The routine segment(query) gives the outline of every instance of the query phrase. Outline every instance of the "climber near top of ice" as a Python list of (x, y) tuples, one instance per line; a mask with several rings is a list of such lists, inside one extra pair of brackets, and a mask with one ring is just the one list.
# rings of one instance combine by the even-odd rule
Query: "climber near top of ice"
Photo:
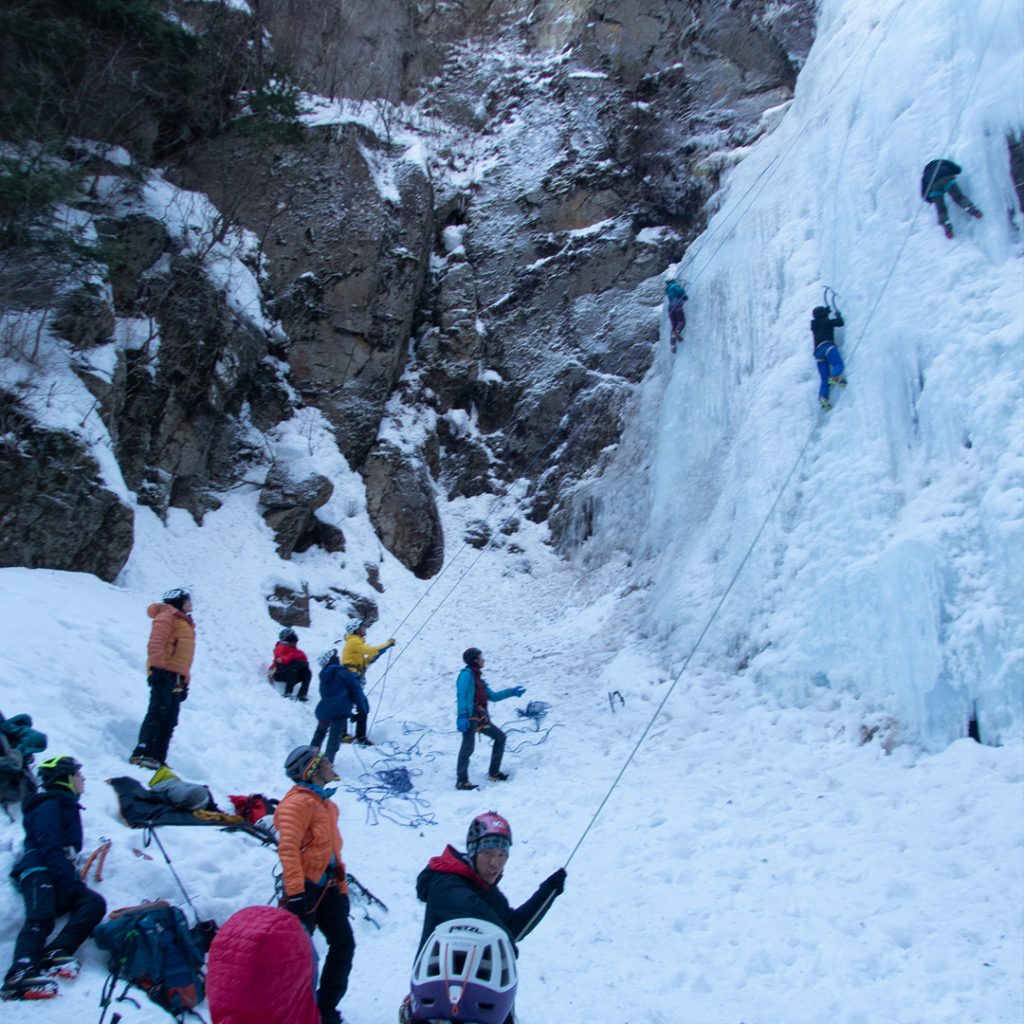
[(940, 158), (929, 161), (923, 169), (921, 183), (921, 195), (925, 201), (935, 206), (938, 220), (948, 238), (953, 238), (953, 230), (945, 200), (946, 193), (973, 218), (982, 219), (982, 213), (961, 190), (956, 182), (956, 177), (962, 172), (962, 168), (950, 159)]
[[(830, 400), (830, 385), (845, 387), (847, 382), (844, 376), (844, 365), (834, 339), (834, 328), (846, 326), (838, 307), (834, 312), (828, 304), (814, 307), (810, 324), (813, 340), (815, 358), (820, 378), (819, 403), (826, 412), (832, 408)], [(826, 289), (826, 299), (830, 290)]]
[(682, 284), (674, 279), (669, 279), (666, 284), (665, 291), (668, 304), (668, 312), (670, 323), (670, 344), (672, 352), (676, 351), (678, 343), (682, 340), (682, 333), (685, 326), (685, 318), (684, 303), (689, 299)]

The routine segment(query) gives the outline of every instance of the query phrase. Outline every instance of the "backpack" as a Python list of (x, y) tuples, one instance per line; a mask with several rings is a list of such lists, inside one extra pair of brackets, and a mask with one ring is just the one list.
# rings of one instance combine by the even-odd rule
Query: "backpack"
[(253, 824), (259, 823), (263, 818), (273, 813), (278, 804), (279, 800), (257, 793), (246, 796), (240, 795), (233, 795), (229, 796), (237, 815), (241, 816), (246, 822)]
[(37, 784), (31, 770), (33, 754), (44, 750), (47, 744), (45, 735), (31, 728), (32, 721), (29, 715), (16, 715), (8, 720), (0, 713), (0, 805), (19, 803), (37, 791)]
[(113, 911), (107, 920), (96, 927), (93, 937), (97, 945), (110, 953), (108, 967), (110, 972), (101, 997), (104, 1018), (118, 980), (125, 979), (125, 987), (118, 1001), (128, 999), (127, 990), (133, 984), (146, 992), (150, 1000), (170, 1013), (179, 1022), (205, 998), (203, 963), (205, 959), (203, 944), (189, 927), (182, 911), (162, 899)]

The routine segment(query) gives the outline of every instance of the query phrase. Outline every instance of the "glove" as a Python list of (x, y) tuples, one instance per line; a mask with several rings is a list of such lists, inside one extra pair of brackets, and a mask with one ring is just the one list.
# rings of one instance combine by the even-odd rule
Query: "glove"
[(183, 703), (187, 700), (188, 694), (188, 684), (180, 682), (174, 687), (173, 693), (178, 699), (179, 703)]
[(520, 697), (524, 695), (526, 691), (526, 688), (521, 686), (511, 687), (511, 692), (514, 697)]
[(559, 868), (543, 882), (541, 887), (554, 892), (559, 895), (563, 893), (566, 877), (566, 872), (564, 868)]
[(304, 892), (290, 896), (285, 896), (280, 903), (281, 908), (286, 910), (295, 915), (305, 927), (307, 923), (306, 919), (308, 912), (306, 894)]
[(382, 646), (386, 649), (393, 647), (396, 643), (395, 639), (390, 639)]
[(464, 733), (470, 730), (470, 725), (469, 716), (460, 713), (457, 717), (457, 728), (460, 733)]

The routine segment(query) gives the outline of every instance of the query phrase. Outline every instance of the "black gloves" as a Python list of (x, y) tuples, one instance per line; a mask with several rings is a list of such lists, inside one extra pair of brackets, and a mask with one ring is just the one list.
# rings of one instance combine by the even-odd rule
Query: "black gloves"
[(305, 892), (289, 896), (285, 896), (280, 904), (282, 908), (294, 914), (306, 927), (308, 910), (306, 896)]
[(563, 893), (566, 879), (566, 872), (564, 868), (559, 868), (543, 882), (541, 887), (554, 892), (559, 895)]

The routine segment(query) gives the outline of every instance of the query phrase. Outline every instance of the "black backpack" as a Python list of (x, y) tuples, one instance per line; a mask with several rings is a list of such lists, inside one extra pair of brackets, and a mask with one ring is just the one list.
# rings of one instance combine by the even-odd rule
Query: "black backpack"
[(37, 791), (37, 784), (31, 769), (34, 753), (45, 749), (47, 741), (45, 735), (32, 728), (32, 719), (27, 715), (18, 715), (6, 720), (0, 713), (0, 805), (19, 803)]
[(107, 920), (96, 927), (93, 937), (97, 945), (110, 953), (108, 966), (110, 973), (101, 995), (102, 1023), (114, 989), (121, 979), (127, 983), (118, 1001), (128, 999), (127, 990), (133, 984), (146, 992), (150, 1000), (163, 1008), (180, 1022), (205, 998), (204, 974), (205, 944), (189, 927), (182, 911), (161, 900), (113, 911)]

